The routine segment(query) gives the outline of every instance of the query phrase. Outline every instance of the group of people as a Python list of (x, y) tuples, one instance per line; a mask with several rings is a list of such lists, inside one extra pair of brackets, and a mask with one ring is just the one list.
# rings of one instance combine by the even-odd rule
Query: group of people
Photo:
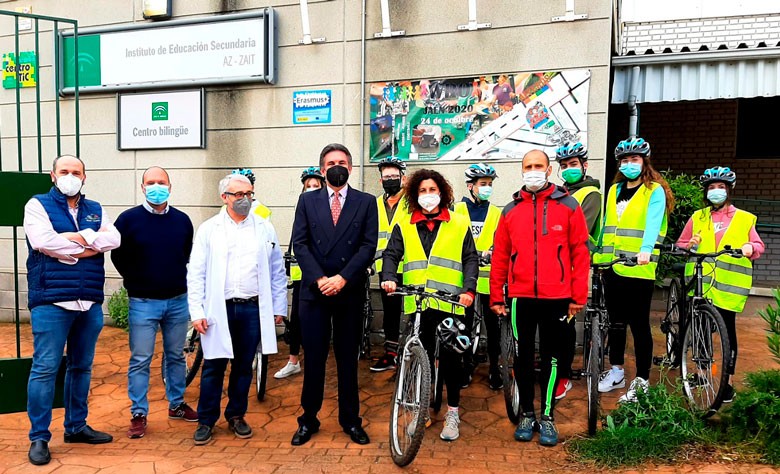
[[(28, 388), (30, 463), (45, 464), (52, 459), (48, 447), (55, 379), (66, 345), (65, 443), (111, 443), (112, 436), (87, 426), (87, 402), (95, 345), (103, 323), (104, 255), (108, 250), (129, 294), (129, 343), (128, 394), (131, 404), (130, 438), (142, 438), (147, 430), (149, 375), (157, 330), (162, 332), (168, 418), (197, 423), (193, 441), (197, 446), (211, 442), (215, 425), (223, 414), (231, 432), (241, 439), (253, 436), (245, 417), (255, 355), (277, 353), (275, 326), (286, 320), (291, 358), (274, 376), (281, 379), (303, 371), (300, 418), (290, 444), (305, 445), (319, 430), (327, 359), (332, 341), (338, 372), (338, 423), (354, 443), (369, 444), (360, 416), (357, 373), (367, 269), (375, 264), (382, 290), (385, 352), (371, 368), (375, 373), (396, 368), (402, 315), (417, 311), (413, 299), (390, 296), (401, 283), (457, 295), (458, 306), (443, 301), (423, 308), (420, 337), (432, 361), (436, 335), (454, 316), (470, 332), (476, 307), (486, 324), (490, 389), (500, 390), (498, 318), (510, 317), (519, 350), (515, 368), (523, 414), (513, 437), (529, 442), (538, 431), (541, 445), (557, 445), (554, 406), (569, 390), (576, 335), (573, 320), (587, 302), (590, 262), (612, 261), (615, 255), (636, 256), (637, 266), (615, 265), (605, 278), (605, 295), (610, 315), (610, 367), (598, 381), (602, 392), (625, 387), (624, 358), (627, 326), (632, 327), (637, 372), (621, 402), (635, 401), (637, 390), (647, 390), (652, 353), (649, 314), (659, 250), (675, 200), (668, 185), (651, 164), (649, 142), (629, 137), (614, 150), (620, 168), (603, 204), (599, 182), (587, 175), (588, 153), (581, 143), (563, 145), (555, 152), (564, 186), (551, 183), (551, 160), (541, 149), (528, 152), (522, 160), (522, 187), (502, 210), (490, 202), (497, 171), (482, 162), (465, 169), (467, 195), (457, 204), (451, 184), (437, 171), (422, 168), (407, 176), (405, 162), (391, 156), (378, 163), (383, 193), (376, 197), (348, 186), (353, 157), (344, 145), (330, 143), (320, 153), (319, 166), (305, 169), (300, 178), (303, 188), (297, 203), (287, 265), (268, 208), (254, 200), (254, 176), (242, 170), (226, 176), (218, 183), (222, 209), (195, 230), (189, 217), (169, 204), (172, 185), (167, 171), (159, 167), (147, 168), (142, 177), (143, 204), (126, 210), (113, 223), (100, 204), (83, 196), (86, 169), (81, 159), (66, 154), (53, 160), (51, 191), (33, 197), (25, 207), (24, 226), (28, 242), (28, 296), (35, 347)], [(742, 249), (745, 260), (722, 256), (711, 266), (706, 292), (723, 314), (736, 362), (735, 315), (742, 311), (751, 285), (751, 263), (765, 248), (755, 229), (756, 217), (730, 204), (737, 177), (729, 168), (716, 167), (702, 174), (707, 207), (693, 214), (677, 244), (709, 252), (727, 245)], [(440, 438), (451, 442), (459, 437), (459, 391), (469, 385), (476, 361), (457, 344), (444, 344), (438, 356), (448, 405)], [(185, 363), (181, 349), (190, 323), (201, 335), (204, 358), (197, 411), (184, 401)], [(534, 399), (535, 336), (539, 333), (541, 409), (537, 420)], [(225, 409), (220, 409), (227, 362), (231, 364)], [(288, 319), (287, 276), (293, 281), (292, 308)], [(307, 357), (301, 369), (300, 346)]]

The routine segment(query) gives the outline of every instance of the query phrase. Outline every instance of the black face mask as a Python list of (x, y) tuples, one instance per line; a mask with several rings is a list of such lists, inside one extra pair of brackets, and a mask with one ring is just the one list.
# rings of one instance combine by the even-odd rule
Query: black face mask
[(395, 179), (383, 180), (382, 183), (383, 188), (386, 194), (393, 196), (397, 194), (401, 189), (401, 178)]
[(327, 170), (326, 175), (327, 180), (330, 185), (336, 188), (342, 187), (347, 181), (349, 177), (349, 172), (347, 168), (343, 166), (338, 165), (332, 167)]

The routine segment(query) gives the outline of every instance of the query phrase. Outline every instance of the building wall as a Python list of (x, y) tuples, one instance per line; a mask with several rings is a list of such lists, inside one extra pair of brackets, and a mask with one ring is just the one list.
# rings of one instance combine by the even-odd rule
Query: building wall
[[(777, 172), (773, 169), (775, 160), (739, 158), (736, 153), (736, 140), (738, 100), (713, 100), (709, 101), (692, 101), (669, 103), (641, 104), (638, 133), (652, 144), (654, 166), (660, 170), (670, 169), (700, 176), (705, 169), (718, 165), (731, 167), (738, 174), (734, 197), (745, 200), (736, 204), (758, 215), (759, 224), (780, 224), (780, 199), (778, 195)], [(780, 229), (758, 227), (759, 232), (767, 247), (766, 254), (756, 261), (754, 273), (757, 286), (774, 286), (780, 283)], [(611, 118), (619, 122), (626, 114), (626, 106), (614, 106)]]
[[(207, 91), (207, 148), (203, 150), (152, 151), (117, 151), (116, 146), (116, 94), (83, 95), (80, 104), (81, 154), (87, 166), (86, 194), (104, 204), (111, 217), (142, 201), (139, 182), (143, 170), (155, 164), (169, 169), (172, 181), (171, 203), (191, 216), (196, 226), (216, 212), (221, 204), (217, 191), (217, 180), (236, 167), (250, 167), (256, 171), (258, 199), (273, 209), (273, 221), (283, 243), (289, 239), (294, 207), (300, 188), (298, 177), (303, 167), (315, 164), (321, 147), (333, 141), (345, 143), (357, 158), (351, 184), (376, 194), (380, 189), (377, 172), (364, 158), (359, 155), (361, 134), (368, 131), (360, 123), (361, 35), (361, 0), (309, 0), (312, 36), (326, 36), (324, 44), (298, 45), (302, 33), (298, 0), (176, 0), (173, 6), (176, 19), (250, 10), (270, 6), (277, 10), (279, 78), (277, 84), (209, 87)], [(592, 73), (589, 104), (589, 132), (592, 174), (603, 175), (608, 111), (611, 26), (609, 1), (578, 0), (576, 13), (588, 13), (587, 21), (551, 23), (550, 18), (564, 13), (564, 2), (539, 2), (529, 9), (511, 0), (481, 0), (478, 6), (478, 21), (493, 23), (493, 28), (471, 32), (456, 32), (456, 26), (469, 20), (466, 0), (390, 0), (392, 29), (406, 29), (406, 36), (392, 39), (373, 39), (373, 33), (381, 31), (380, 2), (367, 0), (366, 78), (368, 82), (576, 68), (589, 68)], [(142, 0), (107, 0), (89, 3), (89, 8), (73, 9), (74, 1), (26, 0), (36, 14), (78, 18), (80, 27), (142, 22)], [(44, 170), (55, 155), (54, 99), (51, 24), (42, 23), (40, 80), (41, 84)], [(320, 126), (292, 127), (291, 101), (294, 90), (329, 89), (333, 91), (333, 124)], [(0, 150), (3, 170), (17, 170), (15, 97), (11, 91), (0, 90)], [(37, 170), (35, 90), (22, 90), (22, 128), (25, 170)], [(521, 183), (518, 161), (499, 163), (494, 202), (505, 203)], [(73, 98), (62, 100), (64, 141), (63, 153), (74, 153)], [(458, 193), (465, 192), (462, 175), (465, 164), (433, 164), (453, 182)], [(0, 229), (0, 269), (11, 268), (12, 243), (9, 229)], [(0, 17), (0, 51), (13, 51), (13, 21)], [(0, 309), (14, 306), (7, 278), (0, 287)], [(21, 51), (33, 49), (32, 34), (21, 37)], [(109, 290), (118, 286), (115, 272), (109, 263)], [(17, 247), (21, 263), (27, 255), (23, 242)], [(365, 186), (360, 186), (360, 165), (365, 166)], [(20, 1), (3, 2), (3, 8), (12, 10)]]

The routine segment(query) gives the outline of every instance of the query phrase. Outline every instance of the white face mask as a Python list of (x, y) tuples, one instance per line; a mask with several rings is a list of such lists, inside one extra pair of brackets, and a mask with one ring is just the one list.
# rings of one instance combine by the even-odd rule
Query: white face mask
[(440, 203), (440, 199), (441, 199), (439, 194), (424, 194), (418, 196), (418, 204), (425, 210), (429, 212), (436, 208)]
[(523, 173), (523, 180), (526, 187), (530, 192), (535, 192), (545, 186), (547, 182), (547, 175), (546, 171), (531, 171)]
[(71, 174), (61, 176), (57, 177), (56, 186), (65, 196), (72, 197), (79, 193), (83, 185), (83, 181), (79, 178)]

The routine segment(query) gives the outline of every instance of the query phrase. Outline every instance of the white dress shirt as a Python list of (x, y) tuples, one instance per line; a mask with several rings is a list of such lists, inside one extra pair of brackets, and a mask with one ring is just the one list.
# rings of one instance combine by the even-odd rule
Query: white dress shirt
[[(48, 214), (39, 200), (33, 198), (25, 205), (24, 222), (24, 230), (27, 238), (32, 248), (65, 264), (74, 265), (79, 261), (74, 255), (82, 252), (86, 249), (79, 243), (71, 241), (60, 235), (54, 230)], [(101, 207), (102, 220), (100, 228), (97, 232), (91, 229), (77, 230), (88, 244), (86, 248), (102, 253), (120, 247), (121, 237), (105, 210)], [(54, 303), (62, 308), (74, 311), (87, 311), (94, 303), (90, 301), (75, 300), (73, 301)], [(68, 209), (77, 229), (78, 225), (77, 217), (78, 207)]]
[(151, 206), (148, 201), (144, 200), (142, 204), (145, 210), (146, 210), (150, 213), (158, 215), (162, 215), (167, 214), (170, 208), (169, 204), (166, 203), (166, 204), (162, 211), (158, 211)]
[(259, 286), (257, 266), (258, 252), (258, 245), (254, 223), (251, 214), (238, 224), (225, 212), (224, 216), (228, 251), (227, 258), (227, 273), (225, 283), (225, 299), (240, 298), (248, 298), (257, 296)]

